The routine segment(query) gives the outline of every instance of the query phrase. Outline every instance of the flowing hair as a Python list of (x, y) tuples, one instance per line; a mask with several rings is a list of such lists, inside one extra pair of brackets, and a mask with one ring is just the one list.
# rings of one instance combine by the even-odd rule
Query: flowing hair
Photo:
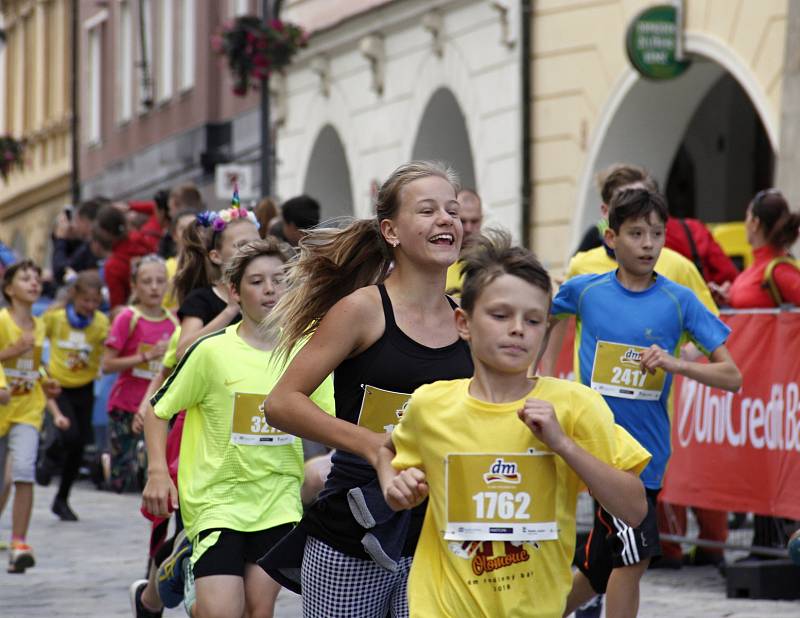
[(183, 231), (182, 237), (183, 247), (178, 257), (177, 269), (171, 285), (171, 290), (178, 302), (178, 306), (182, 305), (185, 299), (193, 289), (209, 287), (219, 280), (221, 274), (218, 266), (212, 262), (208, 256), (210, 250), (213, 249), (211, 229), (201, 225), (196, 221), (192, 221)]
[(380, 230), (380, 221), (395, 218), (402, 199), (402, 190), (412, 181), (433, 176), (444, 178), (458, 193), (459, 185), (458, 178), (452, 169), (438, 162), (412, 161), (395, 169), (379, 190), (376, 201), (376, 214), (374, 218), (356, 220), (343, 229), (325, 228), (312, 229), (300, 242), (300, 253), (297, 259), (290, 263), (287, 273), (287, 291), (262, 326), (270, 331), (278, 327), (280, 332), (275, 358), (286, 360), (297, 344), (314, 332), (325, 315), (338, 301), (363, 287), (382, 283), (388, 275), (393, 259), (393, 252)]

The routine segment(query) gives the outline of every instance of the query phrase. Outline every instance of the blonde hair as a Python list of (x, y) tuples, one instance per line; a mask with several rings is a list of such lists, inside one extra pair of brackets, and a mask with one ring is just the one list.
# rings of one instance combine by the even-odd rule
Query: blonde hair
[(293, 257), (294, 252), (291, 246), (275, 237), (271, 236), (264, 239), (248, 242), (237, 249), (229, 264), (225, 267), (223, 275), (225, 282), (231, 285), (239, 292), (242, 280), (248, 265), (256, 259), (262, 257), (275, 257), (286, 263)]
[(265, 322), (264, 327), (270, 330), (280, 325), (280, 334), (275, 356), (285, 359), (299, 341), (314, 332), (325, 315), (338, 301), (360, 288), (381, 283), (386, 279), (394, 256), (380, 229), (381, 220), (395, 218), (402, 200), (402, 190), (411, 182), (433, 176), (443, 178), (452, 186), (456, 195), (460, 187), (457, 175), (450, 167), (438, 162), (412, 161), (395, 169), (379, 190), (376, 201), (376, 217), (369, 219), (356, 220), (343, 229), (322, 228), (312, 229), (300, 242), (300, 255), (289, 267), (287, 275), (288, 290)]

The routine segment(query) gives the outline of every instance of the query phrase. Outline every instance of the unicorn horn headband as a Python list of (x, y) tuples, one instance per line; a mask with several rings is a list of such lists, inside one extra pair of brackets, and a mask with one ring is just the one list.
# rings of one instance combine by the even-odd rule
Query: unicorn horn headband
[(204, 227), (211, 227), (215, 233), (219, 233), (223, 231), (230, 222), (242, 219), (246, 219), (255, 225), (257, 229), (260, 227), (259, 223), (254, 213), (241, 206), (238, 189), (238, 184), (234, 183), (234, 189), (230, 208), (219, 211), (206, 211), (198, 214), (196, 218), (197, 223)]

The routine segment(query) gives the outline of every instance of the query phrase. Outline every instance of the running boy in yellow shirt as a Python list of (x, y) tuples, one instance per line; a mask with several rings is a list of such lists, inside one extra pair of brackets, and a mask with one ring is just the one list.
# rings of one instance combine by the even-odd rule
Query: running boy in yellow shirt
[(9, 555), (8, 573), (23, 573), (35, 564), (32, 548), (25, 542), (32, 510), (36, 460), (46, 398), (57, 396), (59, 389), (58, 382), (40, 375), (41, 354), (45, 336), (45, 327), (42, 321), (32, 315), (32, 306), (41, 294), (41, 269), (30, 260), (22, 260), (8, 268), (3, 275), (2, 294), (10, 307), (0, 310), (0, 358), (11, 395), (10, 400), (0, 407), (0, 470), (4, 470), (7, 452), (11, 458), (12, 481), (15, 487), (14, 502), (12, 512), (12, 537)]
[(408, 581), (410, 616), (561, 617), (571, 585), (570, 565), (575, 545), (575, 512), (577, 495), (584, 483), (608, 509), (635, 526), (646, 514), (645, 492), (637, 476), (650, 459), (649, 454), (618, 425), (600, 395), (581, 385), (548, 377), (528, 378), (528, 369), (538, 357), (545, 343), (552, 288), (548, 274), (528, 250), (511, 246), (509, 236), (497, 233), (476, 240), (473, 248), (464, 255), (462, 305), (455, 317), (460, 336), (470, 343), (475, 370), (474, 378), (439, 382), (421, 387), (413, 395), (399, 424), (379, 454), (377, 467), (387, 503), (395, 510), (411, 508), (429, 496), (428, 510)]

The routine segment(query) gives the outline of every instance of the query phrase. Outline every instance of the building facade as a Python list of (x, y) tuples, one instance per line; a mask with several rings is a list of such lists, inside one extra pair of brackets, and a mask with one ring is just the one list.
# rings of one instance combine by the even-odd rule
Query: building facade
[(595, 185), (595, 174), (614, 162), (633, 162), (648, 168), (666, 193), (677, 215), (697, 217), (707, 222), (742, 220), (747, 204), (757, 190), (775, 184), (775, 167), (798, 146), (796, 137), (782, 136), (784, 75), (798, 59), (786, 63), (789, 1), (717, 2), (710, 0), (684, 0), (684, 50), (692, 65), (676, 79), (652, 81), (635, 72), (625, 50), (626, 31), (639, 12), (657, 2), (612, 0), (588, 3), (565, 0), (541, 0), (534, 3), (533, 28), (533, 161), (534, 193), (531, 236), (532, 246), (554, 265), (563, 265), (585, 230), (597, 220), (600, 200)]
[(4, 0), (0, 6), (5, 34), (5, 43), (0, 54), (0, 133), (26, 140), (25, 165), (22, 170), (13, 169), (7, 181), (0, 180), (0, 239), (22, 255), (30, 256), (45, 265), (49, 260), (51, 223), (61, 210), (71, 203), (71, 155), (70, 52), (71, 48), (70, 25), (71, 2), (67, 0)]
[[(275, 150), (275, 193), (280, 200), (305, 191), (320, 200), (324, 217), (371, 215), (376, 188), (399, 163), (415, 158), (439, 159), (452, 164), (464, 182), (483, 196), (488, 224), (504, 226), (534, 249), (551, 269), (560, 270), (598, 214), (597, 173), (614, 162), (633, 162), (648, 168), (664, 189), (675, 214), (716, 222), (742, 219), (746, 203), (758, 189), (777, 183), (800, 201), (800, 180), (790, 169), (800, 130), (800, 79), (788, 22), (800, 9), (787, 0), (742, 1), (682, 0), (682, 41), (689, 68), (673, 79), (653, 81), (636, 73), (626, 53), (626, 34), (641, 12), (657, 2), (623, 0), (285, 0), (281, 16), (303, 25), (313, 36), (284, 73), (271, 79), (271, 102)], [(212, 207), (225, 202), (213, 192), (214, 170), (219, 163), (238, 162), (252, 167), (256, 187), (260, 186), (259, 94), (234, 97), (228, 70), (211, 49), (210, 38), (227, 18), (258, 11), (262, 0), (110, 0), (79, 0), (79, 168), (83, 197), (103, 194), (115, 199), (149, 198), (159, 189), (189, 180), (198, 184)], [(15, 173), (0, 195), (2, 239), (43, 245), (46, 235), (29, 206), (42, 204), (49, 218), (68, 201), (69, 150), (68, 65), (68, 31), (56, 17), (68, 15), (67, 0), (18, 0), (2, 3), (8, 38), (5, 50), (5, 105), (0, 115), (9, 133), (30, 138), (32, 163), (23, 173)], [(39, 31), (56, 34), (52, 48), (32, 41)]]

